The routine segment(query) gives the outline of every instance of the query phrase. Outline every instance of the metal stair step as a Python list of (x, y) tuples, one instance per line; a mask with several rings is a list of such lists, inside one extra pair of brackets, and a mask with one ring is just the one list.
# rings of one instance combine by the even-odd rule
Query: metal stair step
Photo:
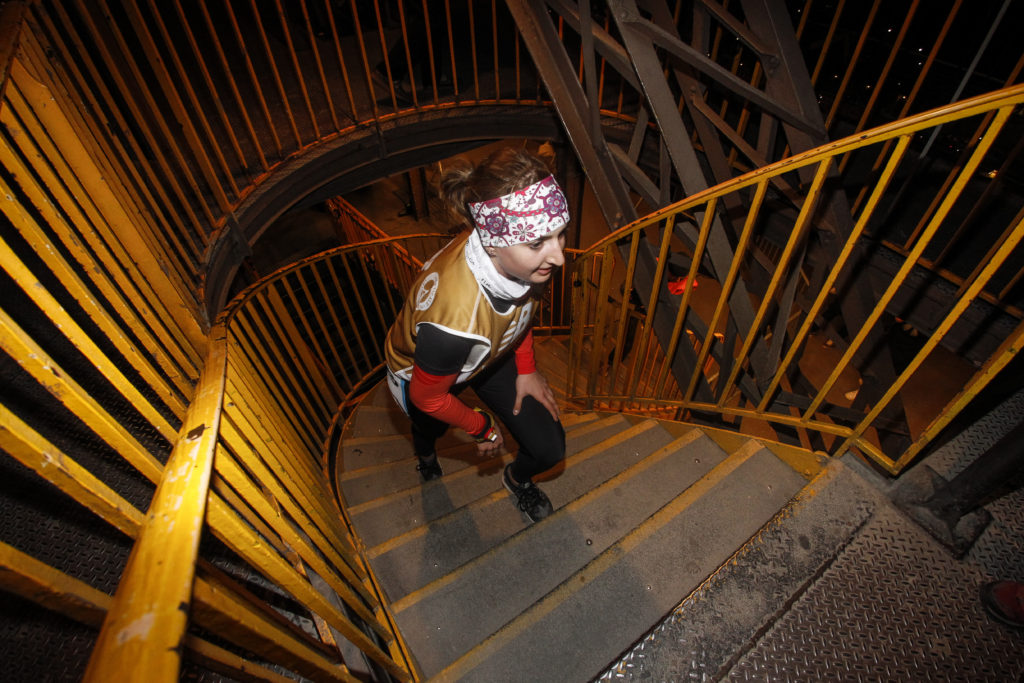
[[(344, 444), (345, 449), (353, 448), (368, 449), (359, 457), (367, 464), (377, 459), (391, 463), (372, 467), (368, 465), (341, 477), (343, 492), (346, 498), (350, 519), (366, 545), (372, 547), (416, 527), (440, 518), (467, 504), (500, 489), (500, 482), (497, 478), (510, 456), (481, 461), (476, 454), (474, 443), (460, 440), (449, 431), (437, 453), (446, 476), (440, 480), (424, 485), (415, 469), (415, 462), (408, 439), (402, 444), (390, 441), (388, 453), (375, 451), (371, 444)], [(570, 455), (588, 447), (621, 429), (628, 423), (621, 415), (606, 416), (565, 414), (562, 422), (566, 426), (567, 451)], [(355, 458), (346, 453), (346, 461), (354, 462)]]
[(684, 597), (709, 576), (783, 507), (807, 482), (767, 449), (751, 442), (547, 594), (536, 599), (521, 614), (489, 638), (477, 635), (478, 646), (439, 674), (443, 680), (482, 681), (508, 680), (509, 662), (515, 662), (515, 679), (524, 681), (557, 680), (561, 682), (590, 681), (607, 666), (610, 653), (622, 653), (663, 618)]
[[(877, 508), (889, 502), (838, 460), (833, 460), (727, 562), (680, 603), (654, 633), (623, 658), (634, 662), (641, 656), (644, 675), (654, 680), (684, 679), (703, 675), (719, 681), (729, 677), (724, 672), (744, 655), (786, 613), (795, 596), (800, 596), (826, 568), (832, 565)], [(680, 643), (699, 643), (699, 647), (680, 647)]]
[[(430, 677), (483, 642), (564, 582), (571, 582), (575, 573), (587, 565), (639, 525), (725, 457), (725, 453), (707, 437), (696, 431), (658, 449), (647, 450), (638, 463), (590, 490), (551, 517), (531, 527), (445, 577), (391, 604), (397, 622), (426, 675)], [(523, 680), (552, 680), (549, 676)], [(593, 460), (594, 467), (601, 467), (599, 459)]]
[[(370, 548), (367, 554), (376, 576), (390, 599), (396, 600), (442, 577), (507, 539), (527, 526), (496, 474), (491, 477), (492, 490), (477, 500), (433, 522), (418, 526), (379, 546)], [(568, 457), (561, 473), (543, 485), (556, 510), (601, 484), (637, 460), (672, 441), (670, 435), (653, 422), (620, 431)], [(627, 439), (614, 438), (624, 433), (632, 435)]]
[[(409, 440), (406, 436), (402, 441), (392, 441), (384, 445), (383, 449), (374, 449), (362, 455), (368, 464), (355, 470), (343, 473), (338, 478), (347, 505), (358, 509), (365, 504), (396, 493), (421, 486), (421, 479), (415, 468), (417, 463)], [(437, 452), (446, 476), (455, 476), (481, 468), (498, 469), (500, 464), (492, 459), (479, 462), (475, 444), (468, 440), (462, 442), (454, 441), (449, 435), (438, 442)], [(346, 459), (351, 459), (351, 455), (346, 454)]]
[[(387, 390), (377, 388), (359, 406), (353, 416), (345, 426), (341, 466), (343, 478), (350, 478), (351, 474), (365, 468), (405, 459), (411, 457), (412, 453), (408, 419), (394, 402)], [(438, 450), (457, 448), (471, 441), (468, 436), (452, 428), (438, 442)], [(564, 413), (562, 417), (563, 426), (568, 430), (580, 427), (585, 423), (596, 421), (598, 416), (593, 413)], [(471, 391), (462, 395), (471, 406), (481, 405)], [(514, 447), (514, 439), (510, 445)]]
[(368, 441), (393, 435), (408, 434), (408, 419), (396, 403), (392, 400), (384, 405), (361, 405), (358, 411), (361, 417), (346, 431), (345, 438), (357, 441)]

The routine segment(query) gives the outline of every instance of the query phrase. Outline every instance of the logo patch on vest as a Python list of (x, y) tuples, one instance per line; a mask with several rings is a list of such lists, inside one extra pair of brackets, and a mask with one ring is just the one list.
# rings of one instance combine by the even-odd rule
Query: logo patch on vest
[(415, 309), (422, 311), (429, 309), (434, 300), (438, 286), (439, 280), (439, 276), (436, 272), (428, 275), (423, 281), (416, 295), (415, 304)]

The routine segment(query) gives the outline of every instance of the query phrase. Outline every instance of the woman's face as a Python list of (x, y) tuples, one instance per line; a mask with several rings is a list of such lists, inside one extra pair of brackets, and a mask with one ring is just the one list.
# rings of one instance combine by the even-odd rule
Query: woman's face
[(508, 278), (536, 284), (548, 282), (555, 268), (564, 265), (565, 230), (567, 226), (562, 227), (540, 239), (527, 243), (495, 248), (492, 260), (498, 272)]

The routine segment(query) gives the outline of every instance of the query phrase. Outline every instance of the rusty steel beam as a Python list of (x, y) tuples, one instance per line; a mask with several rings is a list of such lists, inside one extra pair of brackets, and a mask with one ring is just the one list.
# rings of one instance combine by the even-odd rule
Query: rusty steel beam
[[(637, 218), (622, 172), (617, 168), (615, 155), (599, 130), (595, 131), (591, 122), (600, 103), (590, 103), (547, 11), (545, 4), (539, 0), (508, 0), (508, 5), (567, 131), (569, 137), (609, 226), (613, 229), (623, 226)], [(644, 243), (637, 266), (637, 281), (641, 290), (652, 291), (662, 283), (655, 283), (656, 261), (651, 246)], [(678, 366), (672, 369), (678, 378), (689, 377), (696, 366), (692, 351), (683, 345)], [(656, 321), (656, 333), (663, 346), (667, 346), (672, 335), (672, 320)], [(704, 383), (698, 388), (698, 395), (704, 398), (710, 397), (710, 388)], [(575, 23), (583, 29), (589, 22), (575, 13)]]
[(523, 40), (552, 99), (604, 215), (612, 229), (624, 226), (637, 217), (610, 150), (603, 137), (596, 135), (590, 123), (593, 113), (573, 65), (568, 56), (548, 13), (546, 6), (541, 0), (508, 0), (507, 4), (519, 28)]
[[(750, 24), (764, 39), (778, 46), (778, 67), (766, 72), (765, 92), (799, 110), (807, 119), (814, 121), (818, 130), (814, 132), (792, 126), (782, 120), (782, 127), (791, 151), (795, 153), (811, 149), (828, 141), (825, 125), (801, 52), (783, 5), (779, 0), (742, 0), (742, 6)], [(836, 191), (830, 194), (817, 221), (818, 251), (809, 255), (816, 270), (830, 268), (841, 250), (841, 246), (854, 228), (849, 204), (844, 193)], [(857, 401), (873, 403), (896, 378), (896, 373), (888, 347), (880, 338), (883, 331), (873, 328), (864, 349), (876, 349), (877, 353), (859, 353), (854, 360), (860, 365), (864, 383)], [(838, 290), (848, 292), (838, 303), (846, 329), (860, 329), (875, 304), (874, 292), (865, 276), (859, 276), (857, 285), (847, 286), (841, 281), (837, 284)], [(886, 417), (895, 421), (903, 421), (903, 408), (897, 398), (886, 411)], [(810, 169), (801, 171), (801, 180), (807, 182)]]
[[(644, 95), (658, 125), (661, 139), (667, 150), (685, 192), (691, 195), (711, 186), (704, 174), (697, 153), (691, 142), (690, 134), (678, 112), (678, 106), (665, 78), (663, 67), (653, 45), (638, 28), (639, 11), (633, 0), (611, 0), (610, 4), (628, 53), (631, 57), (643, 88)], [(708, 252), (715, 271), (720, 277), (729, 270), (734, 255), (730, 239), (719, 215), (714, 217), (708, 244)], [(749, 295), (742, 280), (737, 280), (730, 299), (730, 314), (735, 318), (738, 328), (749, 330), (754, 317)], [(758, 345), (751, 356), (756, 375), (768, 374), (767, 357), (762, 346)], [(670, 17), (667, 6), (662, 4), (654, 16), (663, 22)], [(714, 157), (713, 165), (726, 158), (718, 146), (718, 154), (709, 153), (706, 145), (705, 152), (709, 158)], [(685, 86), (696, 88), (696, 81), (681, 75)], [(708, 146), (717, 141), (708, 130)], [(755, 393), (751, 398), (756, 403), (761, 397)], [(691, 91), (690, 96), (700, 96)]]

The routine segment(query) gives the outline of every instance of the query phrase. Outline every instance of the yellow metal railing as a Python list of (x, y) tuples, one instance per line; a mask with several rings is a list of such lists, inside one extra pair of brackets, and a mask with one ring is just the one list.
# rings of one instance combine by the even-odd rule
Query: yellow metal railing
[[(383, 340), (423, 260), (449, 237), (422, 235), (399, 238), (382, 238), (332, 250), (288, 266), (242, 293), (227, 309), (213, 332), (204, 374), (126, 568), (89, 666), (90, 680), (102, 680), (114, 671), (135, 673), (152, 681), (158, 672), (174, 670), (178, 653), (167, 645), (185, 636), (187, 623), (179, 606), (188, 604), (196, 561), (201, 579), (205, 575), (196, 544), (205, 510), (206, 528), (247, 565), (302, 604), (321, 628), (322, 646), (339, 633), (399, 680), (408, 679), (410, 666), (374, 584), (334, 497), (327, 436), (344, 403), (383, 363)], [(313, 671), (320, 677), (348, 679), (343, 662), (294, 650), (286, 658), (250, 633), (242, 616), (259, 611), (260, 605), (243, 603), (242, 607), (203, 603), (199, 613), (219, 622), (219, 634), (259, 657), (300, 672)], [(374, 227), (347, 203), (334, 201), (331, 209), (353, 235), (373, 235)], [(144, 637), (124, 639), (123, 635), (143, 622), (152, 627)], [(162, 559), (162, 549), (176, 548), (173, 564)], [(154, 590), (149, 584), (154, 581), (179, 590)], [(197, 583), (192, 603), (206, 594)]]
[[(37, 285), (39, 277), (25, 262), (33, 243), (46, 250), (33, 214), (9, 203), (9, 217), (28, 243), (4, 248), (4, 271), (71, 346), (78, 347), (172, 448), (165, 464), (151, 453), (106, 396), (97, 401), (83, 385), (8, 314), (0, 318), (1, 347), (78, 421), (98, 436), (156, 488), (147, 513), (45, 437), (46, 424), (37, 429), (3, 406), (0, 448), (135, 542), (117, 594), (112, 597), (5, 544), (1, 585), (92, 626), (106, 619), (86, 676), (92, 680), (134, 676), (147, 680), (173, 679), (182, 654), (216, 670), (274, 680), (274, 673), (256, 662), (266, 661), (315, 679), (352, 680), (334, 639), (342, 636), (400, 681), (410, 678), (409, 665), (334, 498), (324, 450), (329, 428), (341, 402), (382, 363), (382, 339), (423, 259), (449, 238), (438, 235), (389, 238), (342, 248), (293, 264), (246, 291), (225, 313), (208, 338), (202, 373), (185, 411), (168, 418), (169, 407), (135, 382), (118, 374), (117, 364), (65, 308), (76, 290), (56, 296)], [(240, 585), (254, 571), (298, 601), (319, 626), (316, 639), (277, 617)], [(228, 574), (199, 554), (199, 539), (211, 533), (243, 569)], [(92, 268), (63, 263), (52, 249), (38, 258), (46, 267), (64, 268), (69, 285), (106, 270), (102, 261), (91, 260)], [(83, 299), (95, 309), (91, 321), (102, 329), (134, 329), (105, 310), (106, 299)], [(369, 235), (373, 227), (350, 206), (336, 202), (336, 209), (354, 234)], [(242, 658), (193, 632), (194, 625), (252, 654)]]
[[(589, 404), (675, 406), (681, 414), (693, 412), (760, 421), (814, 431), (824, 435), (830, 453), (857, 448), (895, 474), (905, 467), (1015, 354), (1024, 338), (1020, 312), (1000, 298), (1019, 278), (1020, 241), (1024, 236), (1024, 209), (1003, 228), (993, 227), (993, 244), (968, 277), (955, 280), (959, 295), (938, 315), (936, 324), (874, 405), (859, 407), (835, 392), (840, 375), (863, 371), (854, 361), (872, 331), (883, 329), (890, 306), (916, 270), (928, 265), (923, 256), (943, 227), (970, 208), (971, 195), (965, 192), (1020, 133), (1017, 128), (1006, 129), (1009, 118), (1019, 116), (1024, 86), (1017, 86), (910, 118), (845, 139), (758, 170), (698, 194), (625, 227), (594, 245), (576, 260), (571, 358), (572, 398)], [(858, 246), (879, 245), (868, 232), (880, 215), (878, 206), (892, 200), (891, 190), (913, 138), (939, 125), (983, 123), (964, 163), (953, 171), (952, 183), (914, 184), (917, 201), (904, 197), (902, 202), (924, 213), (922, 229), (898, 251), (899, 265), (891, 279), (878, 287), (877, 303), (862, 328), (849, 330), (835, 361), (812, 392), (796, 397), (788, 384), (791, 367), (811, 357), (807, 349), (821, 313), (837, 300), (836, 284), (868, 264), (850, 259)], [(884, 409), (907, 388), (973, 301), (992, 301), (1018, 324), (956, 394), (908, 429), (911, 444), (900, 453), (885, 452), (878, 436)], [(856, 151), (885, 149), (883, 169), (867, 188), (867, 198), (844, 245), (818, 291), (805, 291), (806, 307), (794, 307), (784, 327), (773, 330), (767, 314), (783, 305), (781, 285), (805, 264), (795, 256), (806, 240), (816, 207), (827, 200), (830, 172)], [(723, 334), (732, 286), (752, 261), (751, 246), (766, 218), (765, 198), (773, 182), (802, 168), (814, 170), (814, 180), (794, 201), (789, 238), (777, 258), (768, 283), (752, 303), (757, 310), (750, 327), (731, 337)], [(702, 268), (713, 217), (729, 195), (739, 196), (746, 211), (729, 272), (706, 278)], [(757, 344), (768, 345), (776, 335), (785, 335), (784, 352), (773, 365), (771, 376), (750, 377), (760, 390), (760, 400), (745, 399), (737, 386), (751, 371), (751, 349)], [(625, 297), (621, 310), (604, 305), (612, 294), (635, 291), (645, 306), (643, 325), (628, 362), (612, 351), (625, 342)], [(653, 286), (639, 290), (635, 277), (640, 242), (647, 239), (658, 254)], [(678, 382), (669, 373), (669, 363), (681, 344), (694, 344), (699, 371)], [(676, 255), (690, 265), (684, 279), (705, 285), (670, 295), (665, 265)], [(662, 355), (645, 351), (658, 347), (652, 324), (656, 316), (674, 315), (673, 337)], [(695, 248), (680, 242), (674, 229), (686, 224), (698, 230)], [(714, 401), (695, 399), (695, 388), (700, 380), (707, 380), (714, 390)], [(690, 323), (698, 301), (707, 327), (701, 336)], [(707, 364), (712, 359), (728, 360), (730, 371), (722, 377)], [(780, 408), (776, 400), (783, 389), (791, 394)], [(616, 246), (626, 240), (631, 246), (628, 256)], [(726, 339), (733, 339), (731, 348), (723, 348)], [(941, 189), (940, 201), (930, 202)]]
[[(200, 321), (217, 314), (196, 300), (220, 247), (240, 239), (234, 221), (241, 207), (278, 174), (348, 135), (366, 135), (426, 115), (435, 116), (481, 105), (551, 106), (504, 1), (493, 0), (341, 3), (307, 0), (285, 3), (125, 0), (8, 3), (11, 12), (7, 81), (23, 93), (40, 88), (66, 120), (52, 127), (47, 109), (38, 113), (40, 125), (54, 132), (53, 143), (74, 163), (87, 156), (96, 173), (76, 175), (89, 195), (119, 204), (118, 234), (142, 243), (163, 271), (152, 286), (174, 316), (184, 311)], [(965, 13), (963, 0), (946, 0), (937, 11), (949, 15), (941, 26), (931, 26), (918, 1), (913, 0), (894, 25), (881, 3), (825, 3), (809, 1), (786, 3), (810, 61), (809, 69), (834, 134), (847, 134), (851, 122), (839, 120), (842, 110), (861, 112), (854, 131), (880, 120), (894, 120), (956, 96), (944, 64), (985, 52), (973, 30), (969, 43), (949, 39), (954, 22)], [(621, 64), (570, 29), (576, 20), (569, 6), (550, 4), (566, 53), (583, 78), (584, 64), (594, 60), (597, 83), (587, 88), (593, 107), (609, 120), (646, 121), (645, 103)], [(777, 158), (755, 144), (760, 107), (712, 88), (702, 106), (747, 139), (722, 139), (733, 169), (743, 171)], [(710, 59), (739, 79), (761, 88), (765, 79), (759, 56), (717, 21), (710, 20)], [(969, 94), (1016, 82), (1024, 65), (1024, 58), (971, 79)], [(602, 3), (591, 3), (595, 28), (614, 33), (614, 23)], [(695, 9), (670, 1), (682, 26), (689, 12), (739, 12), (735, 7)], [(1004, 19), (991, 43), (1012, 39), (1013, 27)], [(903, 83), (895, 74), (914, 72), (913, 83)], [(845, 51), (855, 37), (853, 55)]]
[[(335, 3), (318, 0), (278, 3), (240, 1), (156, 2), (149, 0), (101, 0), (97, 2), (19, 3), (23, 16), (11, 20), (13, 67), (11, 77), (19, 90), (35, 79), (68, 119), (58, 132), (77, 137), (75, 148), (84, 148), (100, 167), (97, 174), (128, 211), (140, 236), (185, 298), (196, 297), (218, 240), (233, 239), (233, 218), (241, 205), (288, 163), (348, 135), (366, 134), (428, 111), (487, 105), (546, 105), (540, 84), (502, 1), (460, 2)], [(202, 304), (189, 300), (187, 310), (203, 320)]]
[[(6, 586), (20, 590), (30, 587), (37, 601), (94, 625), (107, 613), (86, 674), (87, 680), (176, 680), (184, 642), (186, 654), (218, 670), (275, 680), (275, 675), (256, 662), (269, 662), (317, 680), (353, 680), (335, 639), (344, 638), (399, 681), (412, 678), (408, 662), (333, 496), (323, 452), (327, 430), (342, 398), (380, 363), (383, 337), (419, 264), (389, 239), (338, 249), (283, 270), (240, 295), (214, 328), (202, 377), (164, 469), (156, 462), (140, 468), (158, 485), (146, 516), (4, 408), (0, 446), (112, 525), (136, 540), (114, 600), (5, 546)], [(265, 604), (240, 586), (251, 571), (284, 590), (307, 611), (318, 628), (315, 638), (268, 612)], [(208, 533), (220, 540), (232, 561), (232, 571), (221, 571), (199, 554), (199, 538)], [(19, 341), (52, 373), (58, 368), (11, 323), (5, 321), (5, 349), (14, 352)], [(188, 632), (193, 623), (250, 654), (243, 659)], [(66, 401), (84, 423), (102, 428), (103, 423), (83, 402)], [(438, 238), (405, 238), (408, 243)]]
[[(247, 292), (208, 336), (197, 289), (210, 247), (227, 233), (231, 214), (276, 172), (317, 145), (426, 111), (484, 104), (549, 105), (500, 2), (400, 3), (71, 1), (11, 2), (0, 7), (0, 206), (0, 259), (4, 280), (0, 335), (5, 371), (39, 394), (5, 394), (0, 410), (0, 450), (136, 547), (116, 597), (6, 542), (0, 544), (0, 587), (95, 628), (107, 618), (90, 677), (176, 679), (179, 654), (237, 679), (282, 680), (274, 666), (314, 679), (352, 680), (335, 639), (339, 633), (400, 680), (414, 675), (333, 499), (323, 450), (336, 408), (381, 362), (378, 343), (422, 254), (433, 251), (436, 236), (335, 251), (281, 271)], [(972, 268), (954, 272), (945, 265), (981, 218), (960, 210), (975, 169), (1002, 179), (1015, 155), (987, 164), (1019, 116), (1019, 87), (888, 126), (773, 165), (681, 202), (618, 233), (567, 266), (539, 320), (544, 328), (574, 331), (572, 362), (588, 383), (574, 398), (617, 407), (701, 412), (818, 430), (834, 452), (857, 447), (894, 472), (901, 470), (1014, 355), (1021, 345), (1020, 312), (1006, 301), (1024, 273), (1005, 273), (1020, 247), (1021, 216), (1013, 218)], [(908, 236), (882, 243), (904, 260), (881, 297), (893, 299), (919, 266), (953, 286), (958, 295), (879, 401), (844, 423), (829, 415), (837, 373), (853, 372), (860, 331), (852, 329), (835, 367), (801, 406), (779, 412), (766, 403), (781, 390), (793, 393), (784, 368), (801, 362), (819, 311), (833, 301), (830, 285), (810, 294), (806, 308), (781, 331), (762, 324), (785, 274), (798, 267), (796, 244), (835, 168), (849, 176), (855, 151), (869, 151), (876, 180), (851, 192), (857, 227), (847, 246), (868, 235), (918, 135), (942, 124), (966, 126), (956, 137), (973, 141), (933, 187)], [(779, 272), (757, 301), (757, 324), (737, 341), (733, 367), (718, 363), (724, 334), (713, 325), (704, 337), (687, 329), (685, 312), (721, 286), (693, 269), (701, 288), (684, 287), (675, 338), (667, 350), (655, 342), (651, 328), (662, 291), (642, 291), (640, 308), (631, 301), (634, 259), (611, 247), (613, 240), (652, 239), (667, 257), (683, 248), (664, 227), (690, 220), (699, 236), (690, 258), (704, 250), (710, 216), (728, 193), (741, 193), (750, 211), (744, 246), (760, 239), (756, 207), (777, 180), (799, 167), (816, 169), (818, 181), (802, 192), (793, 239), (778, 251)], [(911, 432), (912, 445), (900, 453), (880, 449), (875, 426), (885, 402), (904, 392), (972, 301), (982, 301), (1018, 322), (954, 396)], [(837, 59), (839, 41), (828, 41), (815, 68), (816, 83), (836, 77), (827, 108), (847, 107), (857, 79), (880, 90), (906, 52), (893, 43), (883, 74), (862, 76), (866, 61), (839, 56), (844, 71), (834, 74), (817, 65)], [(730, 391), (747, 371), (743, 359), (763, 339), (783, 333), (788, 343), (757, 404), (738, 404)], [(722, 389), (715, 403), (695, 401), (666, 365), (675, 345), (692, 344), (702, 376)], [(898, 114), (920, 111), (927, 80), (942, 80), (940, 51), (965, 4), (956, 0)], [(243, 584), (256, 573), (288, 594), (314, 619), (315, 636), (293, 626)], [(607, 116), (636, 121), (643, 105), (601, 59), (599, 103)], [(113, 475), (89, 462), (88, 449), (102, 450), (131, 473), (146, 496), (130, 497)], [(716, 58), (746, 78), (743, 55), (715, 29)], [(751, 122), (757, 109), (714, 100), (719, 115)], [(890, 114), (873, 95), (856, 127)], [(214, 537), (229, 561), (207, 557), (196, 544)], [(70, 553), (95, 554), (88, 534), (69, 542)], [(825, 21), (837, 24), (859, 5), (842, 2)], [(722, 320), (725, 301), (711, 296), (706, 318)], [(826, 285), (851, 268), (845, 249)], [(1023, 57), (993, 84), (1016, 82)], [(801, 20), (830, 6), (807, 2)], [(868, 324), (878, 325), (886, 307), (881, 300)], [(47, 520), (67, 523), (56, 505)], [(403, 94), (403, 68), (411, 73), (408, 94)], [(349, 286), (366, 297), (338, 297)], [(917, 2), (905, 21), (921, 21)], [(735, 168), (749, 168), (732, 149)], [(628, 390), (609, 389), (622, 377)]]

